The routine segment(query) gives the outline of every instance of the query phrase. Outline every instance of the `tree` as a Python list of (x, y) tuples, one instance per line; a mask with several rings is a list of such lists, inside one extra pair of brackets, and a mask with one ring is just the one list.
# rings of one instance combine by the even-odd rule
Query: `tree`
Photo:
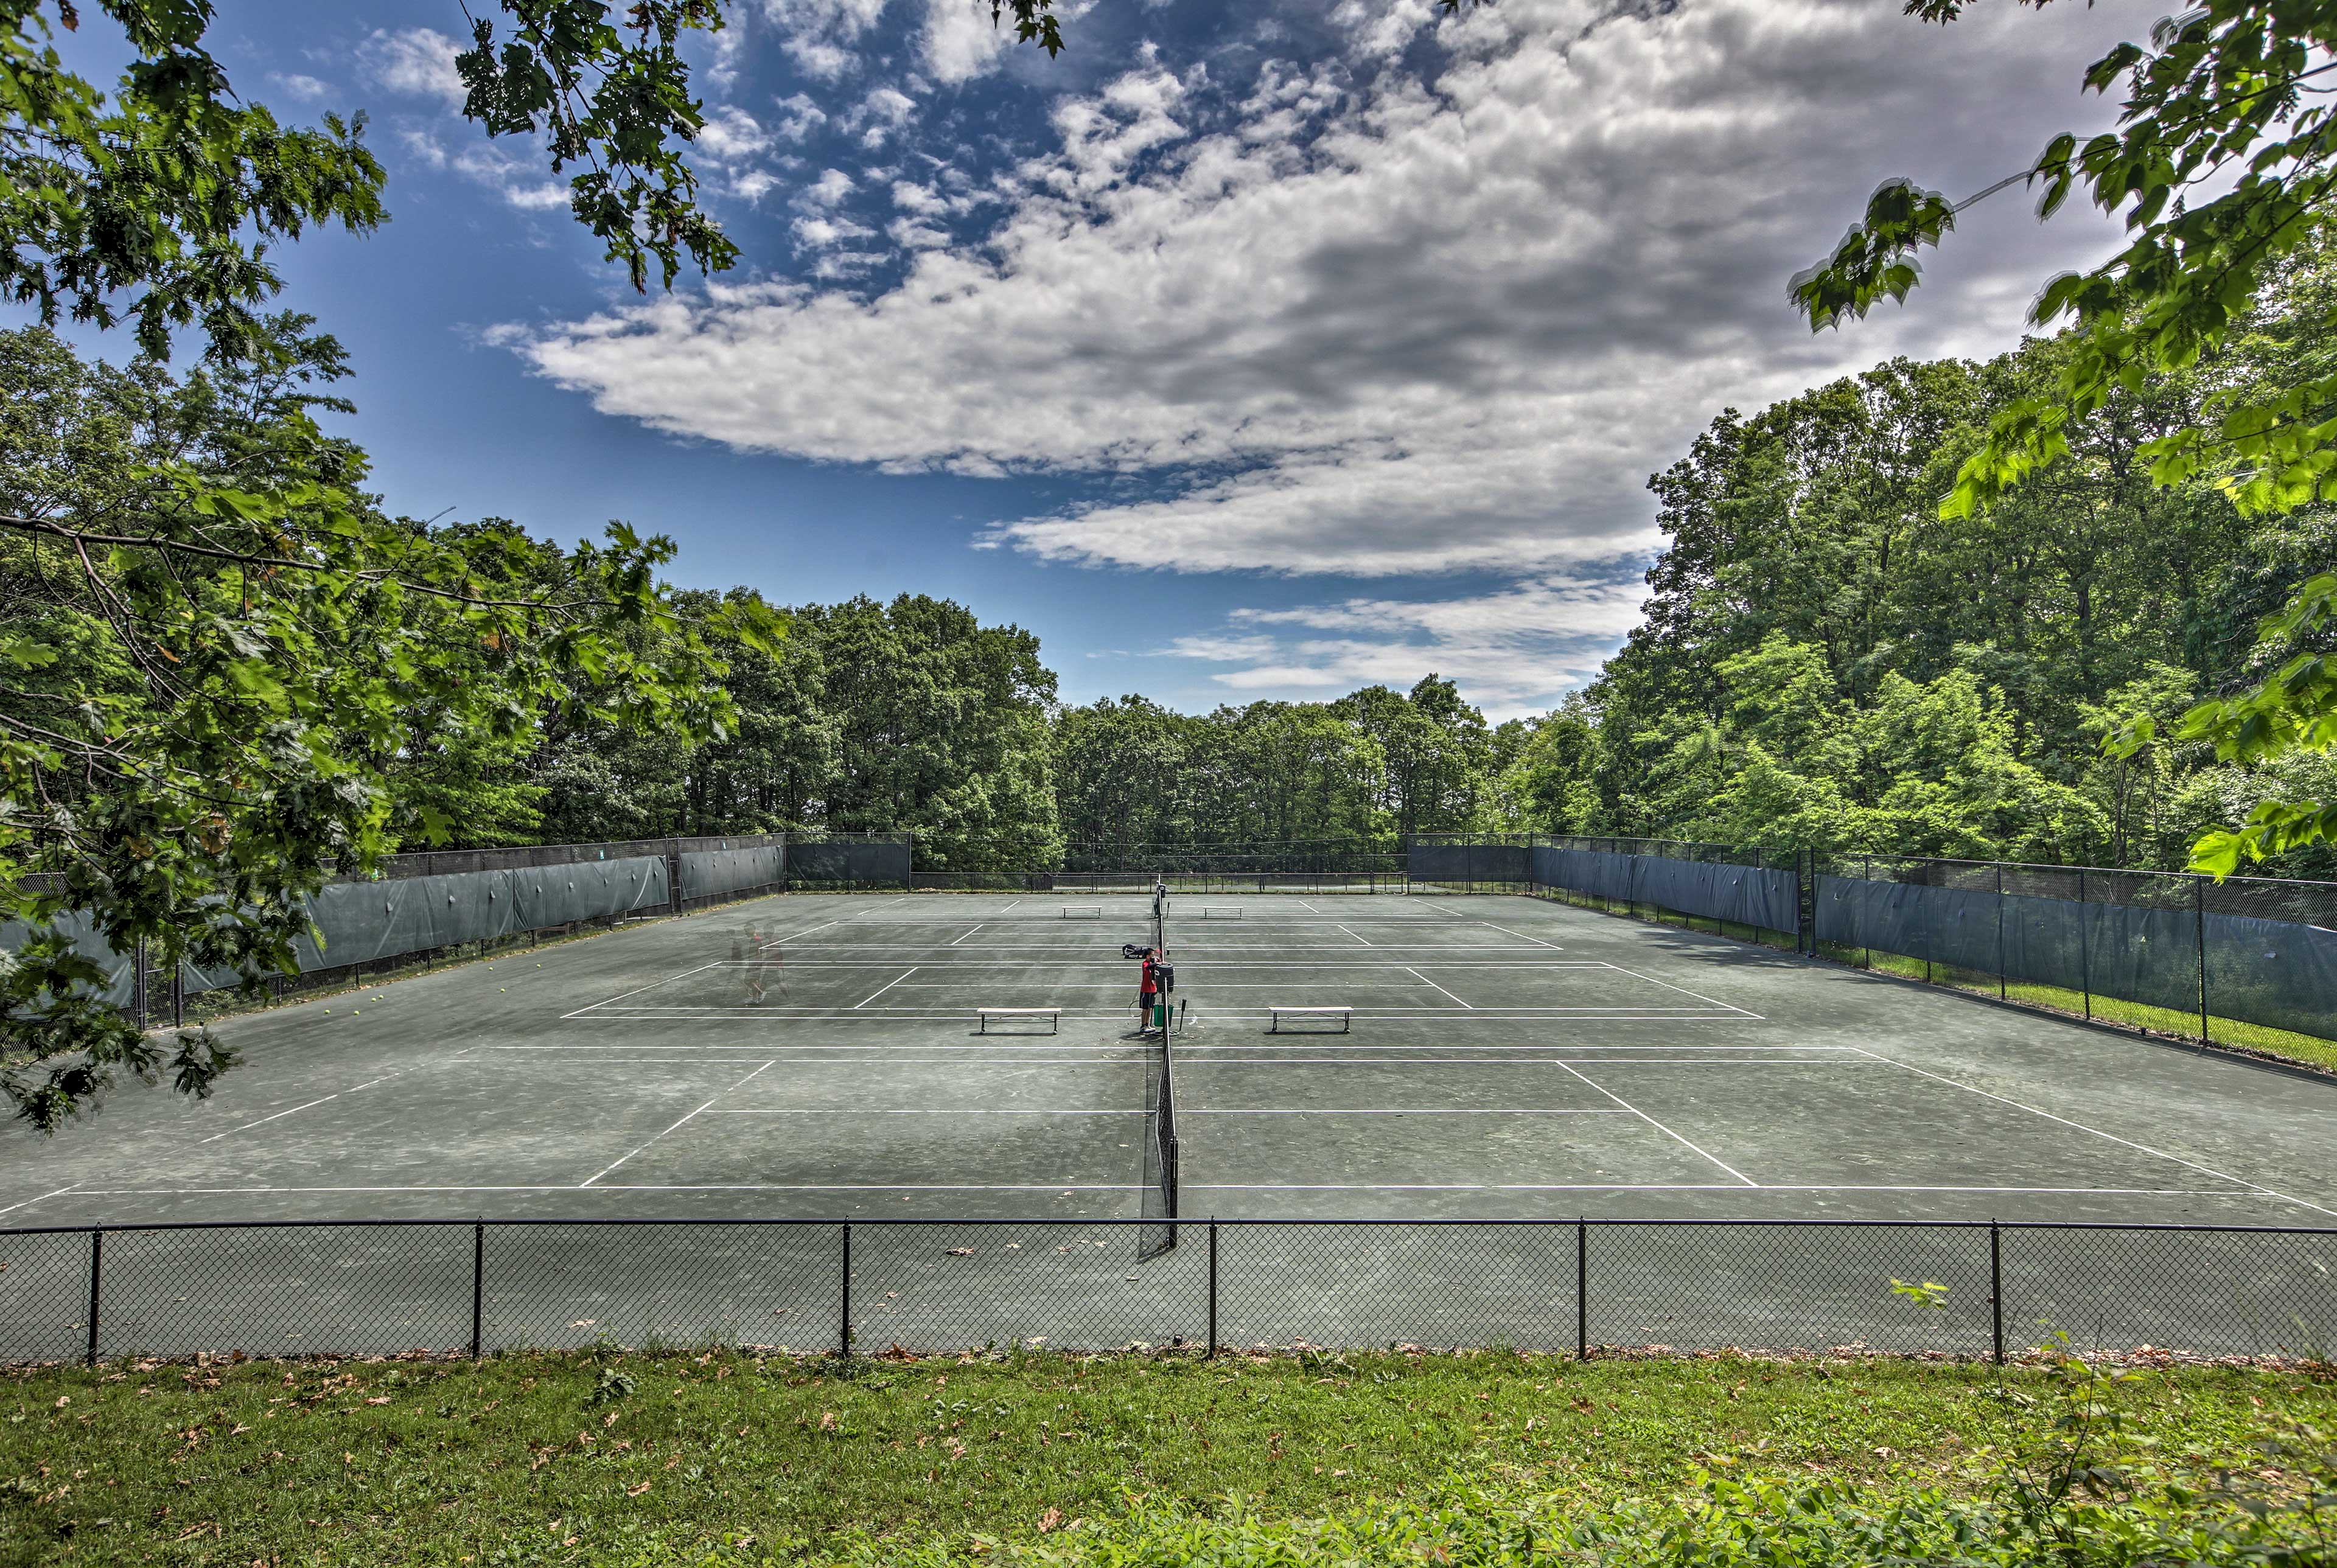
[[(406, 831), (444, 833), (443, 810), (423, 800), (398, 823), (388, 780), (419, 755), (513, 754), (548, 713), (574, 710), (611, 724), (718, 734), (731, 713), (704, 627), (768, 643), (771, 623), (742, 609), (685, 624), (654, 579), (672, 546), (613, 527), (607, 544), (559, 551), (505, 526), (440, 528), (383, 515), (362, 492), (364, 453), (321, 432), (313, 415), (346, 367), (339, 346), (299, 316), (259, 318), (242, 335), (240, 353), (177, 379), (150, 358), (122, 371), (83, 364), (42, 327), (0, 336), (0, 906), (33, 932), (0, 972), (0, 1040), (18, 1067), (5, 1083), (22, 1116), (50, 1129), (102, 1094), (123, 1070), (151, 1078), (165, 1067), (163, 1049), (93, 996), (103, 972), (68, 942), (60, 918), (81, 910), (116, 951), (258, 974), (293, 968), (293, 940), (308, 930), (303, 897), (332, 872), (367, 870)], [(181, 1090), (201, 1095), (228, 1060), (204, 1031), (188, 1031), (166, 1062)], [(626, 640), (637, 629), (660, 637), (659, 658), (638, 657)]]
[[(1982, 511), (2070, 453), (2074, 432), (2119, 394), (2138, 392), (2153, 375), (2182, 373), (2226, 351), (2299, 254), (2325, 240), (2337, 180), (2337, 123), (2314, 81), (2337, 68), (2337, 6), (2322, 0), (2209, 0), (2155, 26), (2146, 44), (2121, 43), (2084, 73), (2088, 92), (2125, 87), (2117, 129), (2079, 142), (2072, 133), (2055, 136), (2031, 165), (1962, 203), (1900, 178), (1886, 181), (1830, 257), (1793, 279), (1788, 295), (1817, 329), (1863, 315), (1884, 298), (1903, 301), (1918, 281), (1917, 251), (1944, 240), (1961, 208), (2015, 184), (2041, 187), (2039, 215), (2049, 218), (2078, 190), (2104, 211), (2124, 215), (2128, 242), (2097, 268), (2049, 279), (2030, 308), (2034, 326), (2065, 327), (2069, 348), (2053, 385), (1999, 408), (1980, 446), (1962, 463), (1941, 511), (1952, 517)], [(2186, 418), (2144, 442), (2138, 451), (2152, 482), (2164, 488), (2210, 474), (2244, 511), (2276, 512), (2337, 497), (2337, 367), (2307, 361), (2219, 386)], [(2185, 732), (2213, 737), (2225, 755), (2261, 762), (2337, 744), (2323, 706), (2317, 657), (2306, 653), (2248, 692), (2196, 709)], [(2250, 857), (2322, 840), (2337, 828), (2337, 801), (2267, 801), (2240, 832), (2203, 837), (2194, 864), (2221, 874)], [(2326, 624), (2328, 599), (2313, 579), (2268, 626), (2271, 637), (2312, 637)], [(1909, 0), (1908, 13), (1945, 24), (1961, 15), (1966, 0)], [(2150, 735), (2139, 729), (2111, 743), (2138, 748)]]

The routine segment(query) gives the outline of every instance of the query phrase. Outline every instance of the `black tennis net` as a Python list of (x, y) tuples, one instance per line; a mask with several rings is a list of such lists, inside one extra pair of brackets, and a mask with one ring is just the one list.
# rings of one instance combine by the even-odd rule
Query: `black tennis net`
[[(1139, 1240), (1139, 1258), (1154, 1258), (1176, 1247), (1178, 1208), (1178, 1142), (1176, 1125), (1172, 1037), (1176, 1015), (1174, 1001), (1162, 992), (1162, 1025), (1156, 1047), (1149, 1062), (1148, 1115), (1149, 1136), (1147, 1141), (1143, 1225)], [(1166, 961), (1165, 923), (1166, 896), (1156, 885), (1154, 899), (1154, 952)]]

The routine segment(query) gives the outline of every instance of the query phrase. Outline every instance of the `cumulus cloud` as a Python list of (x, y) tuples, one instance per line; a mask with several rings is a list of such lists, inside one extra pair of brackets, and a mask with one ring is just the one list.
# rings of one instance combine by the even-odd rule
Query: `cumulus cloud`
[(316, 77), (302, 73), (271, 73), (270, 78), (289, 96), (301, 102), (316, 102), (325, 98), (331, 91), (329, 84)]
[[(1549, 587), (1638, 557), (1656, 541), (1642, 482), (1726, 403), (1750, 407), (1895, 352), (1980, 352), (2009, 344), (2034, 280), (2097, 250), (2107, 230), (2078, 219), (2039, 229), (2017, 204), (1975, 210), (1913, 308), (1814, 339), (1784, 306), (1784, 279), (1829, 243), (1879, 176), (1908, 170), (1962, 194), (2018, 166), (2082, 106), (2071, 83), (2117, 21), (2080, 10), (1984, 10), (1943, 31), (1860, 0), (1699, 0), (1672, 7), (1616, 7), (1600, 0), (1509, 0), (1441, 20), (1379, 5), (1355, 15), (1345, 56), (1267, 69), (1235, 90), (1154, 62), (1055, 108), (1051, 147), (992, 183), (995, 224), (944, 245), (914, 222), (895, 232), (898, 282), (861, 296), (781, 279), (716, 287), (509, 336), (535, 369), (617, 415), (742, 449), (907, 470), (1132, 475), (1102, 501), (993, 527), (991, 544), (1082, 565), (1371, 576), (1468, 570), (1505, 574), (1559, 628), (1611, 627), (1619, 609)], [(1454, 631), (1268, 622), (1293, 670), (1347, 680), (1370, 646), (1437, 649)], [(1368, 63), (1406, 47), (1384, 28), (1398, 13), (1439, 41), (1427, 66)], [(1469, 642), (1492, 667), (1515, 639)], [(868, 248), (820, 267), (865, 270)], [(818, 248), (869, 238), (835, 229)]]
[(1432, 672), (1454, 680), (1496, 720), (1549, 709), (1564, 692), (1588, 681), (1618, 638), (1636, 624), (1646, 588), (1635, 578), (1550, 575), (1479, 593), (1422, 600), (1358, 597), (1295, 609), (1233, 610), (1223, 631), (1177, 638), (1163, 652), (1168, 657), (1228, 667), (1210, 671), (1208, 681), (1239, 700), (1287, 692), (1326, 696), (1376, 682), (1403, 690)]
[(709, 111), (696, 138), (696, 145), (708, 156), (719, 162), (736, 162), (769, 150), (773, 138), (750, 114), (735, 105), (725, 104)]
[(787, 52), (806, 73), (823, 81), (836, 81), (851, 72), (858, 63), (857, 44), (884, 12), (885, 0), (764, 0), (762, 15), (776, 29)]
[(924, 67), (942, 84), (956, 84), (992, 71), (1012, 37), (1007, 28), (993, 22), (989, 5), (977, 0), (927, 0), (926, 15), (918, 43)]
[(459, 46), (452, 38), (425, 26), (395, 31), (375, 30), (358, 48), (358, 61), (373, 83), (393, 93), (435, 99), (451, 106), (459, 106), (467, 95), (455, 66)]
[(824, 170), (818, 179), (802, 190), (796, 199), (798, 205), (809, 208), (832, 208), (846, 198), (856, 188), (856, 181), (850, 174), (840, 169), (830, 168)]
[(807, 95), (799, 93), (776, 102), (782, 114), (777, 132), (787, 141), (800, 142), (828, 118), (825, 112)]

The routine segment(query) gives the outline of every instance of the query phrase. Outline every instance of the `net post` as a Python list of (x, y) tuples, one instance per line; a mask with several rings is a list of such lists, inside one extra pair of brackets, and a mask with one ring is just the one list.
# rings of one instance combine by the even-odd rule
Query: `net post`
[(473, 1241), (473, 1281), (471, 1314), (470, 1358), (475, 1361), (483, 1357), (484, 1283), (484, 1219), (474, 1221)]
[(2000, 1368), (2005, 1364), (2003, 1313), (2003, 1290), (2000, 1222), (1992, 1218), (1990, 1222), (1990, 1234), (1993, 1360)]
[(853, 1226), (848, 1220), (841, 1223), (840, 1314), (839, 1319), (838, 1359), (850, 1358), (852, 1338), (850, 1320), (851, 1241)]
[(1589, 1357), (1587, 1285), (1587, 1216), (1578, 1219), (1576, 1242), (1577, 1329), (1577, 1350), (1579, 1361), (1587, 1361)]
[(1208, 1225), (1208, 1267), (1207, 1271), (1208, 1337), (1204, 1357), (1215, 1357), (1218, 1343), (1218, 1223), (1213, 1216)]
[(94, 1368), (99, 1357), (103, 1226), (95, 1226), (91, 1230), (90, 1267), (88, 1285), (86, 1364)]

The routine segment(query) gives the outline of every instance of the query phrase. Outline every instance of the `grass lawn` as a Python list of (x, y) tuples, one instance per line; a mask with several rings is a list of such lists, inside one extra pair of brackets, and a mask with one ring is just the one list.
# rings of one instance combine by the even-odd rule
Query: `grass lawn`
[[(722, 1354), (506, 1357), (484, 1362), (141, 1363), (0, 1374), (0, 1562), (90, 1563), (653, 1564), (984, 1555), (1076, 1539), (1064, 1526), (1126, 1528), (1131, 1509), (1212, 1512), (1238, 1497), (1248, 1522), (1309, 1519), (1494, 1496), (1605, 1506), (1680, 1493), (1703, 1474), (1964, 1488), (1994, 1450), (2037, 1429), (2042, 1372), (1906, 1362), (1762, 1362), (1734, 1359), (1589, 1363), (1519, 1355), (958, 1359), (834, 1364)], [(2118, 1397), (2158, 1451), (2235, 1456), (2273, 1420), (2332, 1408), (2332, 1389), (2299, 1375), (2212, 1367), (2139, 1373)]]

